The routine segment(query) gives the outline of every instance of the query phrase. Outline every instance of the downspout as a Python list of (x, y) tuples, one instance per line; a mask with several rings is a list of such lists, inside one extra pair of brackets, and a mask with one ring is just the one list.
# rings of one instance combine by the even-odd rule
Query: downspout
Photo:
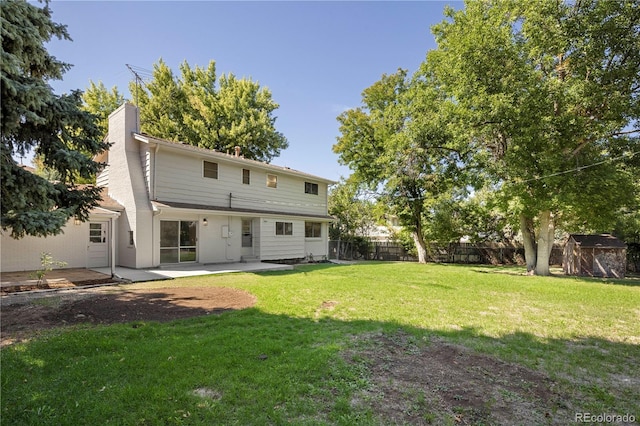
[(110, 234), (111, 232), (110, 241), (110, 270), (112, 279), (116, 277), (115, 268), (115, 221), (112, 215), (110, 218)]
[[(160, 261), (159, 256), (156, 263), (156, 252), (155, 247), (156, 235), (155, 230), (156, 216), (162, 215), (162, 210), (157, 208), (156, 206), (152, 205), (153, 209), (152, 220), (151, 228), (152, 226), (152, 261), (153, 265), (160, 265)], [(158, 241), (158, 256), (160, 250), (159, 243), (159, 238)]]
[(231, 244), (230, 240), (232, 236), (231, 227), (231, 217), (227, 215), (228, 221), (228, 225), (227, 223), (228, 231), (227, 237), (225, 240), (225, 259), (228, 261), (234, 261), (234, 259), (228, 257), (228, 248)]
[[(152, 180), (151, 187), (151, 193), (150, 195), (152, 200), (156, 200), (156, 166), (160, 145), (156, 144), (152, 161), (151, 180)], [(155, 228), (156, 230), (155, 221), (156, 223), (155, 217), (161, 214), (161, 209), (156, 209), (154, 205), (153, 209), (152, 222), (151, 226), (152, 230), (152, 265), (160, 265), (160, 260), (158, 256), (157, 260), (156, 264), (155, 236)]]
[(325, 245), (326, 259), (328, 261), (330, 257), (330, 252), (329, 241), (330, 239), (329, 234), (330, 222), (326, 222), (325, 225), (326, 232), (324, 234), (326, 237)]
[(157, 155), (159, 151), (161, 145), (157, 144), (156, 145), (153, 159), (152, 172), (152, 199), (156, 201), (156, 169)]

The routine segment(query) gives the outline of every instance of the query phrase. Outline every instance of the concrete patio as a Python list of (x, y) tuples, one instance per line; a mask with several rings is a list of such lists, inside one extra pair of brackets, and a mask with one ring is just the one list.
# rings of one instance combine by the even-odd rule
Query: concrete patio
[(249, 263), (205, 264), (174, 265), (150, 269), (136, 269), (121, 267), (115, 267), (115, 279), (111, 279), (111, 268), (85, 269), (81, 268), (57, 269), (47, 272), (41, 287), (37, 287), (38, 280), (34, 271), (26, 271), (2, 273), (1, 277), (0, 288), (3, 294), (34, 289), (37, 291), (78, 287), (85, 287), (93, 285), (103, 285), (113, 282), (139, 282), (165, 280), (184, 277), (226, 273), (247, 272), (281, 271), (292, 270), (293, 266), (289, 265), (255, 262)]
[[(136, 269), (120, 267), (115, 267), (115, 277), (133, 282), (139, 282), (170, 279), (185, 277), (225, 273), (244, 272), (255, 272), (276, 271), (293, 270), (293, 265), (276, 264), (259, 262), (251, 262), (247, 263), (209, 264), (194, 264), (165, 266), (160, 268), (148, 269)], [(97, 268), (93, 270), (106, 275), (110, 275), (110, 268)]]

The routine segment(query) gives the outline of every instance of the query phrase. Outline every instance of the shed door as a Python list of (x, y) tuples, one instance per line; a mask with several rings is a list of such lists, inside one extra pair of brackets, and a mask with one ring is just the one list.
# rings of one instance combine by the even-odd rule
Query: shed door
[(582, 248), (580, 251), (580, 261), (579, 265), (580, 265), (579, 275), (584, 276), (593, 276), (593, 272), (594, 256), (593, 249), (589, 248)]
[(89, 231), (87, 251), (87, 267), (90, 268), (105, 267), (109, 266), (109, 221), (103, 221), (101, 222), (89, 222)]

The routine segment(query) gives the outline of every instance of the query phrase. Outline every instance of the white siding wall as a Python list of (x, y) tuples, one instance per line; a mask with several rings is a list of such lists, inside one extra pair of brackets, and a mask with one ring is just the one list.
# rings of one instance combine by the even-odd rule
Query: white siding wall
[[(305, 257), (304, 229), (304, 221), (287, 218), (279, 219), (263, 219), (260, 228), (260, 260), (267, 260), (292, 259)], [(276, 222), (293, 222), (293, 235), (289, 236), (285, 235), (276, 235)]]
[(315, 261), (322, 260), (322, 256), (328, 256), (328, 241), (327, 237), (328, 233), (328, 224), (322, 222), (321, 237), (317, 238), (305, 238), (305, 251), (306, 255), (312, 254)]
[[(222, 238), (221, 228), (228, 223), (228, 217), (216, 216), (200, 216), (199, 229), (198, 249), (199, 257), (199, 262), (204, 263), (221, 263), (226, 261), (228, 245), (226, 239)], [(202, 224), (204, 217), (207, 218), (208, 224), (205, 228)]]
[[(160, 265), (160, 221), (197, 221), (197, 263), (219, 263), (236, 262), (240, 261), (241, 229), (241, 223), (240, 218), (233, 217), (190, 213), (182, 213), (171, 210), (167, 210), (161, 214), (154, 217), (154, 240), (157, 242), (154, 246), (154, 252), (153, 257), (155, 266)], [(231, 231), (228, 238), (223, 238), (222, 229), (225, 225)], [(207, 218), (207, 226), (204, 226), (204, 219)]]
[(108, 187), (109, 177), (109, 168), (110, 167), (106, 166), (103, 171), (100, 172), (97, 176), (96, 181), (96, 185), (102, 187)]
[[(216, 159), (205, 160), (218, 163), (218, 179), (207, 178), (203, 177), (203, 163), (205, 159), (187, 155), (161, 148), (156, 159), (156, 196), (157, 200), (228, 207), (231, 192), (231, 204), (233, 208), (323, 215), (327, 215), (327, 184), (289, 175), (252, 168), (250, 164), (239, 165)], [(317, 183), (319, 195), (305, 194), (305, 181)], [(266, 186), (267, 173), (278, 176), (277, 188), (270, 188)], [(242, 183), (242, 168), (251, 170), (251, 181), (249, 185)]]
[(151, 153), (147, 144), (143, 144), (140, 148), (140, 160), (142, 168), (142, 171), (147, 191), (147, 193), (151, 195), (152, 182), (151, 181)]
[[(84, 222), (79, 225), (75, 225), (73, 220), (69, 220), (63, 229), (63, 233), (55, 236), (50, 236), (46, 238), (27, 236), (17, 241), (5, 233), (0, 234), (1, 264), (0, 271), (4, 272), (37, 270), (41, 268), (41, 262), (40, 257), (42, 252), (50, 253), (55, 261), (61, 261), (66, 262), (65, 268), (85, 268), (87, 264), (87, 249), (89, 242), (89, 222)], [(102, 217), (93, 220), (109, 220)]]

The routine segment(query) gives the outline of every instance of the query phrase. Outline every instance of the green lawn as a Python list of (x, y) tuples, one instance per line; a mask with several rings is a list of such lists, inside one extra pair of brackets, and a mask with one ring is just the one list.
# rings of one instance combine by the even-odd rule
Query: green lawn
[[(353, 403), (354, 397), (373, 387), (367, 362), (350, 362), (343, 353), (357, 351), (361, 336), (409, 334), (418, 345), (427, 345), (436, 338), (545, 374), (567, 401), (568, 411), (640, 415), (640, 284), (637, 280), (608, 281), (558, 277), (523, 277), (521, 269), (405, 263), (368, 263), (354, 265), (309, 265), (285, 272), (215, 275), (133, 285), (126, 288), (181, 286), (219, 286), (241, 288), (257, 296), (258, 304), (252, 309), (166, 323), (141, 323), (53, 330), (32, 341), (1, 349), (1, 423), (9, 425), (64, 424), (69, 425), (92, 424), (386, 424), (373, 406)], [(426, 410), (424, 422), (443, 418)], [(554, 421), (569, 424), (574, 417)]]

